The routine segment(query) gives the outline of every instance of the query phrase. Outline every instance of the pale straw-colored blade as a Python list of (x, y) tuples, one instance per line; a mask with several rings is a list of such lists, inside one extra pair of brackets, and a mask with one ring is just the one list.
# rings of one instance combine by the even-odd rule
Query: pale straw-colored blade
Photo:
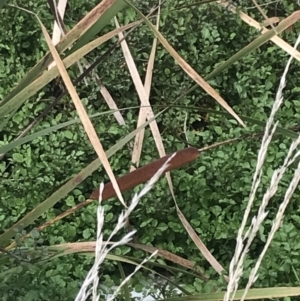
[(120, 201), (126, 208), (126, 206), (119, 188), (112, 170), (101, 143), (100, 142), (96, 132), (80, 99), (73, 85), (71, 80), (61, 59), (55, 47), (52, 42), (50, 37), (46, 29), (40, 20), (38, 19), (49, 48), (64, 82), (67, 89), (70, 94), (82, 123), (85, 130), (95, 150), (107, 173), (110, 179)]

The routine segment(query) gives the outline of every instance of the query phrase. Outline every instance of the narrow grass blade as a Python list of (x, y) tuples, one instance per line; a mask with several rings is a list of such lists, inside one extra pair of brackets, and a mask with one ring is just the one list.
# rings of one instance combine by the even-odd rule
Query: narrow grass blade
[[(110, 14), (106, 15), (108, 9), (115, 3), (123, 0), (103, 0), (96, 6), (79, 22), (76, 25), (73, 29), (69, 31), (67, 35), (61, 40), (57, 46), (58, 53), (61, 53), (73, 44), (79, 37), (84, 35), (94, 23), (103, 18), (103, 22), (98, 23), (98, 30), (100, 31), (104, 26), (108, 24), (111, 18), (109, 20), (109, 15)], [(5, 104), (17, 94), (19, 93), (35, 80), (47, 69), (49, 64), (53, 61), (50, 51), (31, 69), (13, 91), (3, 99), (2, 104), (3, 105)], [(122, 9), (122, 6), (117, 6), (116, 8)], [(118, 9), (113, 12), (118, 12)]]
[[(227, 69), (232, 65), (239, 60), (240, 57), (239, 56), (235, 56), (235, 60), (232, 60), (224, 66), (225, 63), (224, 63), (219, 66), (209, 74), (203, 78), (207, 81), (210, 80), (215, 76), (226, 69)], [(283, 26), (288, 27), (296, 22), (296, 21), (300, 19), (300, 11), (297, 11), (287, 18), (289, 18), (289, 24), (286, 25), (286, 24)], [(180, 96), (175, 100), (175, 103), (177, 103), (183, 100), (185, 96), (186, 96), (200, 86), (197, 84), (195, 84), (187, 91)], [(273, 33), (270, 38), (276, 38), (275, 35), (274, 30)], [(288, 51), (293, 51), (293, 46), (292, 48)], [(277, 26), (276, 31), (278, 31), (278, 27)]]
[[(144, 107), (145, 112), (144, 112), (147, 118), (152, 118), (154, 115), (152, 108), (149, 101), (150, 87), (146, 90), (139, 75), (137, 68), (131, 54), (128, 46), (125, 39), (121, 44), (121, 45), (127, 65), (133, 81), (138, 95), (140, 99), (141, 103)], [(156, 121), (155, 121), (149, 125), (160, 157), (164, 157), (166, 154), (161, 135)], [(167, 180), (171, 193), (173, 192), (173, 187), (170, 175), (170, 173), (166, 173)], [(119, 32), (119, 38), (121, 39), (123, 38), (123, 34)], [(118, 22), (116, 17), (115, 22), (118, 29), (119, 26)]]
[(109, 6), (97, 21), (80, 37), (76, 43), (68, 53), (67, 51), (67, 56), (72, 53), (76, 51), (91, 41), (102, 29), (105, 26), (113, 19), (113, 17), (117, 15), (117, 13), (124, 9), (127, 5), (126, 1), (120, 0), (116, 0), (112, 1), (109, 1)]
[[(62, 34), (61, 29), (57, 21), (54, 21), (54, 23), (52, 35), (52, 41), (54, 45), (57, 45), (59, 43)], [(60, 15), (62, 21), (64, 19), (65, 11), (67, 4), (67, 0), (59, 0), (56, 8), (56, 12)], [(55, 2), (53, 4), (55, 7)], [(48, 2), (49, 4), (51, 3), (49, 2)], [(51, 1), (53, 0), (49, 0)]]
[(175, 263), (181, 266), (191, 270), (197, 273), (202, 279), (207, 280), (208, 280), (208, 278), (204, 273), (201, 268), (195, 265), (196, 264), (187, 259), (185, 259), (168, 251), (156, 248), (151, 246), (134, 243), (129, 243), (128, 245), (141, 250), (145, 251), (149, 253), (153, 253), (154, 251), (158, 250), (157, 256), (159, 256), (167, 260)]
[(108, 90), (101, 81), (99, 76), (97, 75), (95, 79), (98, 84), (100, 92), (102, 96), (111, 110), (114, 110), (114, 116), (117, 121), (119, 124), (120, 125), (125, 125), (125, 121), (118, 108), (116, 103)]
[[(214, 257), (196, 233), (184, 216), (177, 205), (176, 204), (177, 214), (189, 235), (197, 247), (205, 258), (211, 265), (219, 275), (222, 275), (224, 269), (220, 264)], [(228, 277), (224, 276), (227, 281), (228, 281)]]
[[(227, 112), (214, 110), (210, 109), (195, 107), (189, 106), (185, 106), (173, 105), (170, 107), (175, 107), (193, 110), (195, 111), (204, 112), (217, 115), (228, 116), (230, 119), (231, 115)], [(279, 134), (295, 139), (296, 138), (298, 138), (298, 134), (296, 132), (278, 126), (276, 129), (276, 133)], [(247, 122), (251, 123), (252, 124), (257, 125), (263, 128), (265, 128), (266, 124), (266, 122), (255, 119), (247, 116), (241, 115), (241, 118)]]
[[(33, 223), (39, 217), (45, 212), (51, 208), (60, 200), (87, 178), (90, 175), (102, 165), (99, 159), (96, 159), (70, 180), (56, 191), (44, 201), (35, 207), (31, 212), (27, 213), (24, 217), (3, 233), (0, 237), (0, 247), (5, 247), (10, 241), (16, 233), (13, 229), (18, 228), (22, 225), (25, 227)], [(106, 154), (107, 158), (111, 157), (114, 154), (133, 138), (140, 130), (146, 126), (166, 110), (166, 109), (159, 113), (153, 118), (149, 120), (139, 128), (133, 131), (122, 139), (107, 151)]]
[[(15, 148), (23, 144), (31, 141), (37, 138), (42, 136), (47, 135), (60, 129), (76, 123), (80, 123), (80, 119), (74, 119), (74, 120), (59, 124), (32, 134), (18, 140), (11, 142), (8, 144), (0, 147), (0, 154), (6, 153)], [(204, 112), (216, 115), (228, 116), (228, 117), (232, 116), (230, 114), (224, 111), (220, 111), (209, 109), (189, 106), (171, 105), (170, 107), (176, 108), (180, 108), (197, 111)], [(276, 133), (289, 137), (294, 139), (298, 137), (297, 133), (291, 130), (286, 129), (278, 126), (276, 129)], [(241, 115), (241, 118), (245, 121), (250, 123), (254, 125), (257, 125), (265, 129), (266, 122), (255, 119), (247, 116)], [(111, 114), (116, 111), (108, 111), (94, 114), (89, 116), (91, 118), (95, 118), (102, 115), (107, 114)], [(135, 109), (138, 107), (130, 107)], [(120, 109), (121, 112), (124, 109)]]
[[(47, 84), (59, 75), (57, 66), (55, 66), (44, 73), (34, 81), (28, 85), (22, 90), (14, 94), (7, 103), (1, 103), (0, 110), (0, 118), (8, 114), (13, 110), (20, 107), (28, 98), (34, 95)], [(64, 66), (67, 68), (71, 66), (88, 53), (97, 47), (110, 39), (123, 30), (129, 29), (140, 22), (135, 22), (124, 26), (119, 29), (116, 29), (106, 34), (81, 48), (77, 51), (63, 60)]]
[(275, 29), (277, 30), (271, 30), (267, 31), (253, 41), (245, 47), (239, 51), (227, 60), (217, 68), (209, 75), (213, 77), (218, 73), (226, 69), (234, 63), (240, 59), (244, 57), (267, 42), (272, 39), (275, 35), (280, 33), (292, 25), (297, 21), (300, 19), (300, 11), (297, 11), (279, 23), (279, 24)]
[[(131, 297), (129, 288), (128, 283), (125, 283), (122, 288), (123, 292), (123, 296), (125, 301), (131, 301)], [(123, 267), (120, 261), (117, 262), (120, 273), (121, 279), (124, 281), (126, 277)]]
[[(154, 67), (155, 57), (157, 44), (157, 40), (156, 36), (153, 40), (152, 47), (149, 59), (147, 66), (146, 75), (145, 77), (144, 88), (149, 101), (152, 79)], [(142, 150), (143, 143), (145, 130), (141, 130), (137, 135), (134, 142), (132, 153), (132, 159), (131, 159), (133, 164), (138, 167), (139, 166), (140, 158)], [(147, 110), (145, 110), (145, 108), (141, 106), (139, 113), (138, 119), (137, 126), (138, 127), (144, 123), (147, 119)], [(158, 8), (156, 26), (157, 30), (159, 29), (160, 15), (160, 5)], [(131, 167), (130, 171), (134, 170), (135, 166), (131, 166)]]
[[(26, 136), (24, 137), (9, 143), (6, 145), (0, 147), (0, 154), (6, 153), (15, 148), (27, 142), (29, 142), (35, 139), (49, 134), (58, 130), (74, 124), (76, 123), (80, 123), (80, 119), (76, 117), (76, 119), (56, 125), (37, 132)], [(113, 112), (114, 111), (110, 111), (106, 112), (103, 112), (94, 114), (89, 116), (90, 118), (94, 118), (107, 114), (112, 114)]]
[[(261, 26), (259, 22), (258, 22), (254, 19), (240, 10), (237, 11), (236, 7), (235, 7), (231, 2), (230, 7), (228, 2), (224, 2), (223, 0), (221, 1), (217, 1), (217, 3), (225, 7), (227, 6), (233, 13), (237, 13), (241, 19), (242, 20), (250, 26), (251, 26), (259, 30), (263, 33), (267, 32), (269, 30)], [(279, 37), (279, 36), (275, 35), (269, 40), (271, 41), (289, 54), (299, 61), (300, 61), (300, 52), (296, 50), (290, 45)], [(271, 22), (274, 24), (279, 22), (280, 21), (278, 17), (275, 17), (268, 19), (270, 24)], [(263, 24), (264, 27), (267, 24)]]
[[(269, 299), (278, 298), (297, 296), (300, 296), (300, 287), (271, 287), (269, 288), (265, 288), (253, 289), (249, 290), (249, 292), (245, 300)], [(206, 293), (199, 295), (188, 296), (173, 298), (169, 298), (163, 299), (160, 301), (185, 301), (183, 300), (192, 301), (222, 301), (224, 297), (225, 292), (219, 292), (215, 293)], [(238, 290), (233, 300), (240, 300), (245, 290)]]
[[(144, 106), (145, 114), (147, 118), (152, 118), (154, 115), (149, 99), (150, 91), (150, 87), (146, 90), (139, 75), (138, 71), (133, 58), (131, 54), (128, 46), (126, 40), (121, 42), (121, 45), (127, 65), (133, 81), (142, 106)], [(160, 132), (156, 121), (155, 121), (149, 125), (160, 157), (162, 157), (166, 155)], [(172, 183), (168, 172), (167, 174), (168, 182), (172, 187)], [(119, 24), (116, 17), (115, 19), (116, 27), (119, 28)], [(119, 33), (119, 38), (123, 40), (123, 33)], [(141, 124), (145, 122), (144, 120)]]
[(78, 114), (80, 118), (86, 133), (98, 156), (101, 161), (106, 172), (107, 173), (120, 201), (124, 207), (127, 207), (122, 196), (120, 189), (117, 183), (116, 178), (111, 167), (102, 145), (99, 139), (95, 129), (91, 121), (88, 116), (83, 104), (78, 95), (75, 88), (57, 51), (46, 29), (40, 20), (38, 19), (49, 48), (58, 68), (63, 81), (72, 99)]
[(210, 95), (226, 110), (243, 126), (245, 126), (243, 122), (239, 117), (226, 102), (199, 74), (182, 58), (168, 42), (163, 36), (147, 18), (129, 1), (125, 0), (140, 16), (154, 33), (165, 48), (176, 61), (185, 72), (199, 85)]
[[(94, 240), (89, 242), (83, 242), (69, 243), (51, 246), (46, 250), (51, 254), (55, 254), (49, 259), (53, 259), (55, 258), (72, 254), (75, 254), (87, 256), (95, 256), (95, 244)], [(135, 266), (139, 265), (143, 260), (126, 256), (120, 256), (112, 254), (107, 254), (106, 259), (117, 262), (130, 264)], [(171, 266), (163, 265), (158, 263), (154, 261), (155, 262), (151, 262), (151, 266), (158, 267), (165, 270), (172, 271), (193, 277), (197, 277), (197, 275), (191, 273), (183, 269), (178, 268)], [(168, 278), (157, 272), (156, 271), (145, 266), (143, 266), (143, 270), (144, 269), (160, 277), (176, 287), (181, 291), (187, 295), (191, 294), (177, 284)], [(114, 242), (110, 242), (111, 245)]]

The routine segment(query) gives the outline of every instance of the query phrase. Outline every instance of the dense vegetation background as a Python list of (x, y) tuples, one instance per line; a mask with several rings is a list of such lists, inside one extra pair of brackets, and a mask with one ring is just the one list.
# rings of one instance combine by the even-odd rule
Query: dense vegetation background
[[(220, 109), (215, 101), (199, 88), (186, 96), (180, 105), (172, 107), (157, 119), (167, 153), (184, 148), (189, 144), (199, 147), (245, 135), (241, 140), (202, 153), (193, 164), (171, 173), (178, 204), (187, 219), (219, 262), (227, 269), (234, 252), (235, 239), (249, 195), (261, 136), (247, 135), (261, 132), (263, 128), (247, 123), (247, 129), (243, 129), (231, 117), (202, 113), (200, 108)], [(0, 163), (0, 187), (1, 195), (0, 218), (0, 232), (8, 228), (93, 160), (96, 154), (88, 141), (81, 125), (76, 124), (25, 144), (7, 153)], [(172, 45), (201, 76), (207, 75), (217, 66), (257, 37), (257, 32), (229, 11), (213, 2), (203, 5), (194, 4), (190, 1), (169, 0), (163, 3), (160, 30)], [(178, 217), (164, 177), (142, 201), (129, 219), (137, 232), (137, 241), (164, 249), (195, 262), (212, 278), (207, 282), (198, 278), (176, 275), (177, 283), (183, 283), (188, 291), (204, 292), (224, 288), (225, 284), (205, 260), (187, 234)], [(268, 42), (209, 82), (242, 118), (246, 116), (266, 122), (288, 55), (274, 44)], [(0, 295), (8, 300), (72, 300), (93, 261), (92, 257), (72, 255), (59, 258), (39, 266), (29, 265), (21, 273), (15, 273), (0, 284)], [(1, 10), (0, 65), (0, 100), (11, 90), (48, 50), (39, 26), (29, 14), (14, 7)], [(121, 51), (117, 48), (99, 64), (96, 71), (120, 108), (129, 108), (121, 112), (127, 124), (120, 127), (111, 114), (92, 119), (105, 150), (135, 128), (139, 109), (129, 109), (140, 104)], [(299, 189), (297, 189), (287, 211), (283, 225), (272, 244), (262, 264), (255, 287), (299, 285), (300, 257), (300, 244)], [(150, 100), (156, 113), (189, 89), (194, 84), (160, 44), (156, 57)], [(43, 246), (95, 239), (96, 222), (95, 203), (45, 229), (41, 234)], [(26, 128), (60, 92), (59, 84), (55, 81), (26, 102), (0, 133), (0, 146), (10, 142)], [(300, 115), (299, 88), (300, 64), (294, 60), (289, 73), (282, 106), (277, 117), (282, 127), (297, 130)], [(39, 225), (87, 198), (91, 192), (100, 182), (109, 180), (101, 168), (39, 219), (35, 226)], [(126, 39), (143, 79), (154, 35), (142, 24)], [(273, 170), (283, 162), (291, 138), (277, 134), (269, 150), (262, 183), (254, 210), (258, 207)], [(285, 179), (269, 206), (268, 218), (249, 254), (248, 267), (255, 261), (260, 251), (292, 172)], [(36, 127), (32, 132), (75, 118), (77, 113), (69, 97), (64, 97)], [(97, 85), (90, 79), (87, 86), (82, 82), (76, 87), (90, 114), (109, 110), (99, 93)], [(69, 29), (99, 2), (97, 1), (71, 0), (68, 4), (64, 21)], [(45, 0), (18, 1), (18, 5), (38, 13), (50, 33), (53, 26), (53, 18)], [(130, 166), (130, 149), (128, 145), (109, 159), (116, 176), (128, 173)], [(298, 9), (296, 1), (283, 0), (265, 5), (267, 15), (285, 17)], [(110, 260), (101, 267), (103, 290), (120, 282), (118, 266)], [(118, 200), (113, 199), (106, 202), (105, 237), (110, 233), (122, 208)], [(150, 130), (146, 129), (141, 165), (159, 157)], [(146, 254), (126, 246), (115, 249), (115, 254), (143, 258)], [(239, 7), (258, 20), (264, 20), (251, 1), (244, 1)], [(138, 19), (133, 10), (127, 9), (117, 15), (121, 25)], [(87, 57), (90, 62), (105, 53), (115, 39), (91, 52)], [(281, 35), (292, 46), (300, 29), (298, 22), (290, 31)], [(131, 283), (138, 292), (144, 286), (139, 273)], [(157, 1), (147, 1), (136, 5), (146, 13)], [(79, 72), (74, 65), (69, 73), (73, 78)], [(128, 201), (138, 188), (124, 194)], [(114, 28), (112, 23), (101, 34)], [(184, 135), (185, 118), (187, 118), (187, 131)]]

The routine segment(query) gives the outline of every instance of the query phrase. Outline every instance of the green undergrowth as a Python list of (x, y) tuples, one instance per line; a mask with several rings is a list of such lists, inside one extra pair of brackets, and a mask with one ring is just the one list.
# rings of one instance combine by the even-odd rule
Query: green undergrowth
[[(234, 251), (236, 236), (249, 195), (261, 136), (251, 137), (201, 153), (196, 161), (172, 173), (176, 199), (182, 212), (213, 255), (227, 270)], [(0, 162), (0, 186), (1, 196), (0, 219), (0, 233), (11, 226), (97, 157), (80, 124), (74, 124), (20, 146), (6, 154)], [(257, 32), (228, 11), (214, 4), (192, 6), (182, 9), (175, 8), (192, 2), (171, 0), (164, 3), (162, 11), (161, 32), (181, 55), (203, 77), (258, 36)], [(165, 178), (162, 178), (152, 191), (142, 199), (129, 220), (136, 230), (139, 242), (161, 248), (193, 261), (203, 268), (211, 279), (207, 282), (191, 276), (174, 275), (177, 283), (182, 283), (189, 292), (206, 292), (223, 289), (225, 285), (215, 273), (188, 236), (177, 215)], [(268, 117), (288, 55), (270, 41), (214, 78), (209, 82), (238, 114), (265, 121)], [(185, 97), (180, 104), (188, 108), (172, 106), (157, 120), (167, 153), (181, 149), (190, 144), (200, 147), (244, 135), (260, 132), (262, 128), (248, 123), (244, 130), (232, 118), (199, 112), (195, 107), (221, 110), (212, 99), (199, 87)], [(92, 257), (70, 255), (39, 265), (20, 263), (4, 264), (3, 272), (7, 266), (22, 268), (0, 282), (0, 294), (5, 291), (6, 300), (72, 300), (93, 261)], [(40, 29), (29, 14), (15, 8), (1, 9), (2, 31), (0, 40), (1, 68), (0, 100), (7, 94), (46, 52), (47, 48)], [(299, 231), (300, 227), (299, 190), (296, 190), (285, 216), (284, 223), (274, 240), (261, 266), (256, 287), (299, 285), (300, 253)], [(156, 57), (150, 101), (156, 113), (169, 104), (194, 84), (159, 44)], [(41, 233), (43, 246), (61, 243), (96, 240), (96, 207), (95, 203), (50, 226)], [(124, 108), (139, 106), (139, 101), (121, 52), (118, 48), (105, 57), (96, 70), (119, 107)], [(55, 81), (27, 101), (0, 133), (0, 146), (14, 140), (61, 91)], [(292, 128), (299, 126), (300, 109), (298, 81), (300, 74), (298, 61), (293, 61), (284, 92), (284, 102), (277, 116), (281, 127)], [(127, 126), (119, 127), (112, 114), (94, 118), (93, 122), (104, 148), (108, 149), (137, 126), (138, 109), (127, 109), (122, 112)], [(109, 180), (104, 170), (100, 168), (32, 225), (27, 231), (49, 220), (87, 198), (91, 192), (100, 182)], [(245, 283), (251, 267), (260, 253), (292, 174), (291, 168), (268, 207), (268, 218), (251, 248), (246, 264), (247, 269), (242, 282)], [(253, 210), (255, 214), (275, 168), (279, 167), (286, 155), (291, 139), (277, 134), (270, 146), (262, 180)], [(143, 80), (149, 56), (153, 36), (143, 24), (128, 37), (128, 43)], [(76, 118), (77, 114), (69, 97), (64, 97), (30, 133)], [(90, 79), (88, 88), (82, 81), (76, 88), (90, 114), (108, 110), (96, 84)], [(99, 1), (84, 2), (77, 0), (69, 4), (65, 19), (66, 25), (70, 28)], [(130, 170), (130, 146), (118, 152), (109, 160), (116, 176), (121, 176)], [(104, 238), (108, 238), (122, 208), (118, 200), (114, 199), (105, 202), (106, 212)], [(101, 268), (102, 289), (119, 284), (120, 278), (117, 265), (107, 260)], [(39, 13), (48, 30), (52, 30), (52, 17), (44, 1), (17, 1), (19, 5)], [(159, 158), (150, 130), (146, 129), (141, 165)], [(269, 4), (267, 14), (273, 16), (276, 8), (283, 18), (296, 10), (296, 5), (282, 0), (278, 6)], [(115, 250), (115, 254), (143, 258), (147, 254), (124, 245)], [(120, 25), (138, 19), (133, 11), (128, 10), (118, 14)], [(105, 52), (113, 43), (109, 42), (87, 55), (90, 63)], [(291, 32), (281, 35), (292, 46), (300, 27), (297, 23)], [(141, 291), (141, 273), (133, 277), (132, 286)], [(262, 22), (262, 18), (256, 9), (249, 9), (245, 11)], [(129, 201), (140, 186), (129, 192), (124, 193), (125, 199)], [(146, 12), (155, 3), (149, 0), (146, 5), (139, 7)], [(69, 73), (73, 79), (78, 72), (74, 65)], [(119, 239), (126, 232), (122, 231), (113, 240)], [(125, 271), (131, 271), (132, 267), (125, 265)], [(103, 32), (111, 30), (113, 26), (104, 28)]]

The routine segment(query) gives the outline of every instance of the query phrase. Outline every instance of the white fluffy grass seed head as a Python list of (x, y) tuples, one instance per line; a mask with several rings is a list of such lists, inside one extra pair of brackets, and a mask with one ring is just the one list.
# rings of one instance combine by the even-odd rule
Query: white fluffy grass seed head
[[(260, 181), (262, 173), (262, 169), (268, 148), (276, 129), (278, 122), (274, 123), (274, 118), (283, 100), (282, 92), (286, 84), (286, 76), (293, 57), (291, 56), (288, 61), (281, 79), (280, 83), (269, 119), (268, 119), (258, 156), (256, 169), (254, 174), (252, 186), (247, 207), (245, 211), (242, 223), (237, 236), (237, 243), (234, 255), (229, 268), (229, 282), (227, 287), (227, 291), (224, 297), (224, 301), (233, 300), (237, 289), (239, 280), (243, 273), (243, 264), (247, 253), (251, 244), (259, 229), (259, 227), (265, 219), (268, 213), (266, 209), (270, 199), (274, 196), (278, 188), (279, 183), (287, 169), (300, 155), (299, 151), (295, 153), (296, 149), (300, 142), (300, 135), (291, 145), (289, 151), (282, 166), (274, 171), (270, 184), (263, 198), (262, 203), (256, 216), (252, 218), (252, 222), (248, 230), (245, 233), (245, 228)], [(272, 227), (263, 250), (250, 274), (246, 288), (241, 300), (244, 300), (250, 288), (258, 278), (258, 270), (264, 256), (276, 232), (280, 227), (283, 217), (284, 212), (294, 191), (300, 180), (300, 162), (294, 173), (294, 176), (285, 194), (284, 199), (279, 208)], [(294, 49), (296, 49), (300, 42), (300, 35), (295, 44)], [(247, 237), (247, 243), (244, 247), (244, 242)]]
[[(88, 273), (74, 301), (86, 301), (92, 293), (92, 301), (98, 301), (101, 296), (97, 293), (99, 282), (98, 271), (101, 264), (104, 260), (107, 254), (114, 248), (120, 245), (124, 245), (130, 241), (135, 232), (134, 230), (128, 233), (119, 241), (114, 243), (109, 246), (108, 245), (114, 235), (125, 226), (126, 220), (137, 205), (140, 199), (151, 190), (160, 177), (169, 165), (170, 160), (172, 160), (177, 153), (173, 153), (162, 166), (148, 182), (139, 194), (135, 194), (129, 207), (120, 214), (117, 224), (106, 242), (103, 242), (102, 230), (104, 223), (104, 209), (101, 205), (103, 189), (104, 187), (103, 183), (100, 184), (99, 203), (97, 210), (97, 239), (95, 249), (95, 261), (92, 267)], [(140, 264), (136, 267), (134, 272), (124, 279), (120, 285), (108, 300), (111, 301), (116, 297), (123, 285), (129, 281), (136, 271), (138, 271), (143, 265), (146, 262), (156, 255), (157, 251), (153, 253)]]

